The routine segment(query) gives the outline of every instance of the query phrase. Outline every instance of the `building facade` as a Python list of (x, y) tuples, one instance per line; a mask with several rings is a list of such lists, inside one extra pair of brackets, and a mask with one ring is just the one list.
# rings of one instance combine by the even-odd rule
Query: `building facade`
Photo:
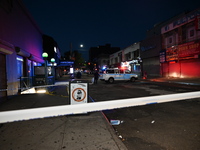
[(111, 47), (111, 44), (106, 44), (106, 45), (94, 47), (91, 47), (89, 51), (89, 59), (90, 63), (95, 64), (94, 67), (94, 69), (101, 69), (102, 65), (103, 67), (105, 63), (106, 65), (109, 60), (109, 55), (114, 53), (120, 50), (120, 48), (118, 47)]
[(29, 81), (29, 77), (33, 76), (34, 72), (34, 66), (40, 65), (45, 62), (42, 57), (43, 49), (43, 44), (42, 33), (26, 9), (21, 0), (10, 1), (6, 0), (0, 0), (0, 18), (1, 22), (0, 27), (0, 62), (1, 60), (0, 67), (0, 102), (6, 100), (8, 95), (9, 96), (18, 94), (20, 88), (22, 83), (20, 83), (21, 79), (25, 78)]
[(98, 67), (100, 69), (105, 68), (109, 66), (109, 55), (107, 54), (100, 54), (97, 61)]
[(109, 56), (110, 62), (110, 67), (115, 68), (115, 67), (120, 68), (126, 69), (134, 73), (136, 73), (140, 75), (141, 71), (141, 66), (140, 49), (140, 42), (137, 42), (129, 46), (124, 49), (112, 54)]
[(50, 36), (46, 35), (43, 35), (43, 52), (46, 52), (48, 55), (47, 62), (48, 60), (48, 65), (51, 66), (52, 66), (53, 73), (55, 77), (55, 79), (56, 79), (60, 78), (63, 74), (62, 71), (63, 73), (62, 69), (63, 70), (60, 64), (61, 56), (60, 50), (58, 45), (56, 41)]
[(200, 9), (198, 9), (187, 13), (173, 21), (162, 27), (161, 31), (162, 37), (162, 50), (160, 54), (161, 70), (161, 74), (162, 76), (171, 77), (199, 77), (200, 75), (200, 21)]
[(123, 58), (123, 50), (119, 50), (121, 51), (118, 51), (110, 55), (109, 56), (109, 67), (111, 68), (120, 67), (121, 65), (121, 63), (123, 60), (122, 56)]
[(160, 76), (160, 68), (159, 53), (161, 49), (161, 35), (159, 34), (155, 34), (145, 39), (141, 42), (141, 48), (140, 53), (142, 61), (142, 76), (144, 73), (147, 74), (149, 76), (156, 77)]
[(161, 28), (171, 22), (184, 15), (186, 13), (184, 12), (173, 17), (168, 20), (155, 24), (154, 27), (146, 32), (146, 38), (141, 41), (141, 46), (140, 53), (142, 61), (142, 75), (144, 74), (148, 76), (149, 77), (158, 77), (162, 76), (161, 70), (160, 55), (160, 51), (161, 53), (163, 49), (162, 44)]

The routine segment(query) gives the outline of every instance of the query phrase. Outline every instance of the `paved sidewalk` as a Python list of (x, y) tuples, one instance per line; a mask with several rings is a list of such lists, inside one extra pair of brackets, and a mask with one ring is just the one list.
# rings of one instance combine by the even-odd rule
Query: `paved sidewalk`
[[(127, 149), (120, 139), (116, 135), (114, 130), (106, 119), (101, 112), (95, 112), (86, 114), (56, 117), (24, 121), (0, 124), (0, 149), (3, 150), (65, 150), (63, 149), (70, 150), (125, 150)], [(35, 94), (21, 95), (15, 96), (8, 100), (7, 102), (0, 104), (0, 111), (13, 110), (33, 108), (46, 107), (50, 106), (67, 105), (69, 102), (68, 95), (66, 91), (66, 86), (56, 86), (53, 93), (47, 94)], [(68, 79), (64, 77), (60, 80), (64, 82)], [(90, 81), (90, 77), (86, 79)]]
[(186, 85), (199, 86), (200, 86), (200, 76), (199, 78), (195, 77), (197, 78), (180, 78), (176, 77), (178, 78), (174, 77), (150, 77), (146, 79), (141, 79), (139, 80), (145, 81), (145, 80), (149, 81), (158, 82), (162, 82), (173, 83)]

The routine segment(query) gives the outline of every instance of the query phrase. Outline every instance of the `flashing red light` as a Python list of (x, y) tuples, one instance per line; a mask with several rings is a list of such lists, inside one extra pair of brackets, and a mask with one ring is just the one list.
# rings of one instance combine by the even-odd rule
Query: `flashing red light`
[(147, 77), (143, 76), (143, 79), (147, 79)]
[(170, 61), (170, 64), (172, 64), (176, 63), (176, 61)]
[(125, 67), (121, 67), (122, 70), (125, 70)]

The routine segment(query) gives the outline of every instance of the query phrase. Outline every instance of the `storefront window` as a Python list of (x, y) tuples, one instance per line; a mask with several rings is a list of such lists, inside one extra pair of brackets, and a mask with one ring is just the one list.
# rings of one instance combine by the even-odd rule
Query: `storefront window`
[(33, 75), (32, 71), (33, 73), (32, 69), (33, 71), (32, 67), (33, 69), (32, 65), (32, 61), (30, 60), (28, 60), (28, 75), (31, 76)]
[(24, 62), (23, 57), (19, 56), (16, 57), (17, 65), (17, 77), (19, 78), (23, 76), (23, 60)]

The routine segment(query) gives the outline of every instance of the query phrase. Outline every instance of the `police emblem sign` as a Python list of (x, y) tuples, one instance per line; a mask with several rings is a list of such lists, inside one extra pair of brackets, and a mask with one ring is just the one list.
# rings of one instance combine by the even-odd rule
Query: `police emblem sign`
[(76, 104), (87, 103), (88, 101), (88, 83), (83, 81), (77, 80), (73, 80), (75, 81), (70, 82), (69, 87), (70, 104), (72, 105)]

